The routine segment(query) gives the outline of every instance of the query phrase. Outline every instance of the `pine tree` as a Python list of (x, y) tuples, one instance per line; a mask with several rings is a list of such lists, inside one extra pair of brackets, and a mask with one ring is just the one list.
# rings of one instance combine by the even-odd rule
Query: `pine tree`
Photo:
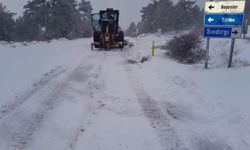
[(76, 32), (75, 27), (79, 20), (79, 13), (77, 9), (76, 10), (77, 2), (74, 0), (50, 0), (50, 7), (51, 7), (49, 19), (49, 27), (51, 31), (51, 32), (50, 36), (53, 38), (59, 38), (63, 37), (70, 38), (74, 38), (74, 35), (75, 37), (77, 30)]
[(92, 6), (90, 2), (91, 1), (81, 0), (81, 2), (79, 4), (80, 18), (81, 22), (80, 27), (80, 32), (83, 37), (91, 37), (93, 32), (91, 25), (91, 14), (93, 10)]
[(156, 32), (154, 17), (154, 13), (153, 13), (156, 9), (157, 1), (154, 1), (154, 3), (151, 3), (145, 7), (143, 7), (141, 11), (142, 15), (142, 20), (139, 25), (139, 32), (142, 33), (151, 33)]
[(14, 14), (15, 13), (11, 13), (5, 9), (7, 8), (1, 4), (3, 3), (0, 3), (0, 42), (1, 40), (5, 41), (9, 41), (8, 42), (13, 39), (13, 34), (15, 26), (15, 23), (13, 18)]
[(159, 28), (164, 32), (170, 31), (173, 30), (177, 31), (187, 29), (189, 29), (194, 26), (198, 25), (202, 23), (202, 19), (203, 13), (200, 9), (199, 7), (194, 5), (195, 1), (185, 0), (180, 0), (177, 5), (174, 6), (171, 0), (157, 0), (159, 1), (154, 0), (152, 4), (151, 2), (147, 7), (142, 8), (141, 14), (142, 12), (142, 20), (139, 24), (138, 28), (140, 33), (155, 33)]
[(77, 2), (74, 0), (31, 0), (25, 6), (25, 11), (23, 17), (20, 22), (24, 24), (30, 23), (31, 26), (34, 31), (36, 37), (32, 37), (30, 38), (41, 39), (41, 36), (42, 37), (48, 40), (56, 38), (60, 38), (64, 37), (68, 38), (72, 38), (76, 37), (77, 31), (76, 32), (76, 27), (79, 22), (80, 18), (79, 12), (76, 7), (77, 7)]
[(188, 1), (184, 0), (180, 0), (174, 8), (173, 12), (175, 16), (176, 17), (172, 20), (173, 22), (173, 28), (178, 32), (179, 30), (183, 30), (185, 27), (189, 27), (192, 21), (190, 18), (191, 16), (192, 3), (191, 3)]
[(15, 39), (17, 41), (25, 41), (40, 40), (44, 40), (44, 36), (42, 31), (42, 27), (38, 24), (37, 23), (32, 21), (27, 15), (23, 15), (23, 16), (18, 18), (16, 21)]
[[(46, 0), (31, 0), (33, 1), (28, 1), (28, 2), (24, 7), (25, 11), (22, 17), (17, 19), (18, 28), (17, 31), (17, 36), (22, 39), (25, 40), (42, 40), (46, 38), (46, 36), (49, 32), (48, 27), (48, 23), (50, 7), (49, 2)], [(29, 26), (29, 28), (28, 29), (25, 27)]]
[(173, 28), (171, 27), (173, 16), (175, 14), (172, 14), (173, 6), (173, 4), (171, 0), (160, 0), (157, 4), (156, 10), (152, 13), (154, 13), (154, 19), (156, 23), (155, 24), (156, 31), (160, 28), (164, 32), (171, 30)]
[(135, 37), (137, 33), (137, 28), (135, 23), (133, 22), (132, 22), (126, 31), (125, 34), (127, 36)]

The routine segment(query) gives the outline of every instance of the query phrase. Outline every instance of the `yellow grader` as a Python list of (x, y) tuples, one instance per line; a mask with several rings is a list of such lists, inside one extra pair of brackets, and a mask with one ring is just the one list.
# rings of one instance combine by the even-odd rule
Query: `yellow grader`
[(114, 10), (111, 8), (106, 9), (108, 10), (102, 10), (98, 13), (92, 14), (91, 18), (91, 22), (94, 32), (93, 38), (94, 42), (90, 44), (93, 51), (94, 48), (103, 48), (107, 50), (111, 49), (112, 48), (120, 48), (122, 51), (125, 45), (128, 45), (128, 42), (124, 40), (124, 33), (123, 31), (119, 31), (119, 10)]

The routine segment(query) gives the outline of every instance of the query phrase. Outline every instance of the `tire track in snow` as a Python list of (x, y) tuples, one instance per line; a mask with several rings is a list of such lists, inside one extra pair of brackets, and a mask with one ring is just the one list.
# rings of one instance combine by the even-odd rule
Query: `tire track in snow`
[[(13, 112), (18, 108), (24, 103), (29, 100), (32, 96), (39, 92), (54, 79), (58, 77), (62, 74), (67, 72), (69, 67), (70, 66), (65, 67), (59, 66), (50, 71), (50, 72), (45, 73), (37, 82), (33, 83), (33, 86), (30, 87), (20, 95), (16, 95), (13, 99), (10, 99), (10, 102), (0, 106), (0, 121), (7, 116)], [(82, 54), (81, 52), (80, 57)], [(77, 57), (79, 57), (78, 55)]]
[[(51, 91), (51, 92), (47, 97), (40, 107), (31, 117), (26, 125), (26, 127), (19, 133), (18, 133), (12, 137), (15, 142), (14, 147), (20, 150), (25, 149), (25, 148), (29, 143), (32, 139), (32, 135), (38, 130), (42, 124), (43, 121), (50, 111), (54, 109), (59, 102), (59, 97), (64, 91), (64, 87), (65, 89), (69, 81), (70, 80), (76, 75), (79, 69), (85, 68), (86, 73), (87, 72), (92, 68), (88, 66), (82, 66), (83, 63), (81, 63), (81, 65), (75, 69), (73, 73), (63, 82), (58, 84), (55, 89)], [(87, 79), (86, 77), (85, 80)]]
[(32, 88), (29, 90), (28, 90), (22, 94), (18, 96), (16, 96), (12, 102), (1, 106), (0, 111), (0, 120), (7, 116), (7, 115), (12, 113), (13, 111), (19, 107), (31, 97), (37, 93), (38, 92), (51, 81), (63, 73), (66, 72), (67, 69), (61, 67), (57, 67), (59, 68), (53, 69), (49, 72), (43, 75), (43, 76), (38, 82), (34, 83)]
[[(102, 65), (104, 61), (106, 58), (106, 52), (104, 51), (97, 51), (103, 54), (101, 58), (97, 64), (96, 67), (97, 65), (96, 71), (93, 72), (91, 77), (88, 79), (88, 83), (87, 84), (86, 89), (88, 89), (88, 91), (86, 94), (91, 100), (92, 101), (88, 101), (87, 112), (86, 110), (86, 115), (91, 115), (96, 114), (96, 110), (100, 108), (101, 105), (97, 106), (93, 106), (93, 104), (95, 93), (99, 91), (100, 89), (99, 85), (98, 80), (100, 80), (100, 74), (101, 74), (103, 70), (103, 66)], [(79, 126), (78, 130), (77, 130), (72, 138), (72, 141), (70, 141), (69, 146), (69, 148), (65, 150), (74, 150), (78, 142), (79, 138), (85, 131), (85, 127), (89, 125), (88, 124), (92, 124), (88, 121), (88, 118), (82, 118), (84, 119), (80, 122), (83, 122), (83, 124), (79, 125)], [(85, 124), (86, 123), (87, 121), (87, 124)]]
[[(41, 127), (44, 120), (48, 115), (60, 102), (58, 98), (64, 91), (69, 81), (73, 79), (76, 80), (87, 80), (88, 76), (87, 73), (92, 69), (93, 65), (86, 65), (85, 63), (89, 59), (86, 59), (75, 67), (71, 66), (73, 68), (71, 72), (67, 71), (68, 73), (63, 76), (64, 80), (60, 80), (59, 83), (53, 83), (53, 79), (56, 78), (67, 70), (62, 70), (50, 78), (44, 81), (42, 85), (33, 89), (32, 91), (20, 99), (20, 103), (16, 103), (16, 106), (10, 107), (9, 115), (5, 115), (5, 117), (0, 120), (0, 149), (3, 143), (5, 147), (7, 145), (6, 149), (11, 149), (20, 150), (25, 149), (28, 144), (32, 141), (32, 137), (35, 132)], [(49, 86), (50, 82), (52, 82), (52, 90), (50, 89), (45, 89), (46, 95), (40, 98), (42, 101), (36, 110), (29, 111), (25, 110), (29, 107), (29, 105), (25, 107), (19, 104), (27, 103), (29, 101), (32, 103), (39, 96), (43, 95), (44, 91), (42, 90), (44, 86)], [(85, 68), (85, 73), (82, 78), (78, 75), (76, 75), (79, 69)]]
[[(140, 81), (134, 74), (130, 66), (128, 66), (132, 64), (125, 64), (125, 70), (127, 70), (132, 85), (138, 98), (138, 100), (141, 105), (145, 115), (149, 120), (151, 124), (157, 131), (162, 143), (167, 150), (232, 150), (233, 148), (229, 146), (228, 141), (215, 135), (215, 136), (210, 137), (206, 135), (193, 135), (188, 139), (190, 143), (182, 143), (181, 138), (183, 138), (178, 135), (177, 130), (170, 122), (172, 119), (176, 119), (172, 111), (167, 110), (167, 111), (161, 110), (162, 102), (158, 102), (153, 98), (144, 90)], [(191, 77), (187, 79), (189, 80), (185, 80), (181, 77), (177, 75), (167, 75), (168, 80), (171, 81), (170, 89), (174, 85), (185, 89), (188, 93), (192, 93), (197, 90), (198, 86)], [(168, 109), (169, 108), (173, 107), (171, 103), (164, 103)], [(164, 74), (162, 71), (156, 68), (152, 68), (157, 72), (160, 72), (160, 74)], [(128, 56), (124, 54), (125, 61), (128, 60)], [(143, 69), (137, 62), (138, 68)], [(199, 92), (197, 96), (202, 96)], [(158, 77), (162, 77), (158, 74), (157, 75)]]
[(24, 149), (27, 143), (31, 140), (32, 140), (32, 136), (36, 130), (38, 130), (41, 125), (42, 122), (48, 113), (48, 111), (53, 109), (55, 104), (58, 97), (62, 92), (66, 83), (67, 82), (64, 82), (57, 86), (55, 90), (52, 90), (52, 92), (48, 99), (42, 103), (41, 107), (40, 107), (36, 113), (34, 113), (26, 125), (26, 126), (22, 132), (17, 134), (18, 135), (13, 136), (13, 138), (16, 142), (16, 144), (14, 146), (19, 149)]
[[(185, 148), (183, 148), (183, 145), (180, 140), (175, 128), (171, 125), (170, 120), (171, 117), (167, 114), (163, 113), (158, 105), (157, 101), (152, 98), (144, 89), (141, 83), (140, 82), (133, 73), (133, 72), (129, 66), (130, 65), (125, 63), (124, 67), (125, 67), (126, 72), (128, 73), (128, 77), (134, 90), (140, 104), (145, 115), (150, 122), (152, 127), (156, 129), (157, 132), (162, 144), (165, 148), (167, 150), (185, 150)], [(125, 58), (124, 62), (126, 62), (126, 60), (128, 60), (126, 55), (124, 53), (123, 56)]]
[[(93, 77), (94, 79), (90, 82), (88, 82), (88, 86), (86, 87), (90, 90), (89, 91), (87, 96), (92, 100), (90, 101), (94, 100), (94, 96), (95, 92), (99, 90), (98, 84), (97, 82), (99, 78), (99, 74), (101, 73), (102, 69), (102, 65), (98, 65), (98, 69), (96, 73), (95, 72)], [(77, 131), (74, 135), (71, 142), (70, 142), (69, 146), (69, 150), (74, 150), (78, 142), (79, 138), (83, 133), (84, 135), (85, 127), (86, 126), (84, 123), (80, 125)], [(86, 115), (91, 115), (95, 114), (96, 109), (98, 109), (101, 105), (97, 107), (92, 108), (94, 107), (90, 106), (94, 104), (89, 104), (92, 102), (88, 102), (89, 107), (87, 113), (86, 111)], [(82, 122), (86, 122), (86, 118), (83, 118)]]

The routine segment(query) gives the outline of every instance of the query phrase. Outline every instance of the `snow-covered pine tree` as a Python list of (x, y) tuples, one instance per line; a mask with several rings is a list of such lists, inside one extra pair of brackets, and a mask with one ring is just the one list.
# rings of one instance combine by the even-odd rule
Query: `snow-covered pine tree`
[(154, 19), (154, 17), (155, 17), (153, 12), (155, 12), (157, 3), (155, 0), (154, 2), (149, 4), (145, 7), (143, 7), (141, 11), (142, 15), (142, 21), (140, 23), (139, 28), (139, 32), (142, 33), (151, 33), (156, 32), (155, 23), (156, 23)]
[(13, 18), (14, 14), (15, 13), (9, 13), (11, 12), (7, 11), (5, 5), (4, 7), (2, 3), (0, 3), (0, 41), (8, 41), (8, 43), (11, 39), (12, 41), (12, 35), (14, 31), (15, 23)]
[(23, 24), (30, 24), (32, 31), (30, 32), (36, 33), (38, 33), (34, 35), (37, 37), (29, 37), (32, 39), (40, 39), (41, 34), (46, 40), (48, 40), (56, 38), (72, 38), (76, 37), (76, 33), (77, 33), (76, 29), (77, 23), (78, 25), (80, 21), (80, 17), (79, 12), (76, 7), (77, 7), (77, 2), (74, 0), (31, 0), (24, 6), (25, 10), (23, 17), (20, 22), (23, 22)]
[(137, 28), (135, 23), (133, 21), (128, 28), (125, 33), (126, 36), (135, 37), (137, 33), (135, 32), (137, 32)]
[(77, 6), (77, 2), (74, 0), (49, 0), (50, 7), (48, 24), (49, 24), (50, 33), (50, 37), (55, 38), (59, 38), (64, 37), (69, 38), (73, 38), (75, 37), (77, 32), (76, 30), (76, 26), (79, 22), (80, 19), (79, 12), (76, 7)]
[(194, 5), (195, 2), (193, 1), (181, 0), (174, 6), (173, 13), (173, 17), (172, 21), (173, 29), (177, 32), (182, 30), (187, 29), (195, 25), (200, 24), (202, 23), (202, 19), (203, 15), (199, 7)]
[[(45, 36), (49, 33), (48, 26), (49, 15), (50, 7), (49, 2), (46, 0), (30, 0), (32, 1), (28, 1), (26, 5), (24, 6), (25, 12), (24, 12), (22, 17), (19, 17), (17, 20), (17, 27), (16, 36), (18, 40), (42, 40), (46, 38), (48, 36)], [(29, 28), (26, 27), (28, 26)]]
[(93, 31), (91, 25), (91, 14), (93, 10), (92, 6), (90, 2), (91, 1), (81, 0), (81, 2), (79, 4), (80, 17), (81, 21), (80, 28), (79, 27), (80, 31), (80, 32), (83, 37), (91, 37), (93, 33)]
[(172, 20), (174, 16), (173, 12), (172, 14), (173, 6), (173, 2), (170, 0), (161, 0), (157, 3), (156, 10), (152, 13), (154, 13), (155, 26), (156, 32), (158, 28), (159, 29), (160, 29), (164, 32), (168, 31), (172, 29)]
[(159, 28), (164, 32), (175, 30), (177, 31), (191, 28), (197, 24), (202, 23), (202, 12), (199, 7), (194, 5), (194, 1), (186, 0), (179, 0), (178, 4), (174, 6), (171, 0), (157, 0), (159, 1), (154, 0), (154, 1), (145, 7), (143, 7), (141, 12), (142, 14), (142, 20), (139, 24), (139, 32), (142, 33), (155, 33)]

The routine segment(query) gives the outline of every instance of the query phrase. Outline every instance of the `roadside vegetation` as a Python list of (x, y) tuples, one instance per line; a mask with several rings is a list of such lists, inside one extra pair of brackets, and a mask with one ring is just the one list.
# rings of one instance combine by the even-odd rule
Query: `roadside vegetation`
[(190, 33), (186, 33), (182, 34), (176, 36), (168, 42), (167, 42), (165, 46), (161, 47), (163, 48), (167, 51), (167, 55), (171, 58), (172, 58), (178, 61), (179, 62), (186, 64), (192, 64), (200, 62), (205, 58), (205, 51), (203, 48), (203, 43), (202, 38), (200, 33), (195, 31), (191, 31)]

